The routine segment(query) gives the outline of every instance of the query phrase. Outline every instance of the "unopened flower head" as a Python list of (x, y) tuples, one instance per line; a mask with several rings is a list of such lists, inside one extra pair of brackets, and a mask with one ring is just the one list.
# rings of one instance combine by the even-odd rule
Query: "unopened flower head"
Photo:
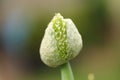
[(45, 32), (42, 42), (41, 41), (40, 52), (41, 60), (47, 65), (51, 67), (56, 67), (65, 63), (72, 59), (78, 55), (82, 47), (82, 40), (81, 36), (76, 27), (71, 19), (64, 19), (63, 16), (61, 16), (58, 12), (53, 18), (46, 29)]

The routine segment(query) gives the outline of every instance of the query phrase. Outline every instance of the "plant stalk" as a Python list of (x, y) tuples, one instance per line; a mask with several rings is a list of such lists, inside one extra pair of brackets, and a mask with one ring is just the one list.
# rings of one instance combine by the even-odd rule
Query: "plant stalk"
[(72, 69), (69, 62), (66, 63), (61, 66), (61, 80), (74, 80), (74, 76), (72, 70)]

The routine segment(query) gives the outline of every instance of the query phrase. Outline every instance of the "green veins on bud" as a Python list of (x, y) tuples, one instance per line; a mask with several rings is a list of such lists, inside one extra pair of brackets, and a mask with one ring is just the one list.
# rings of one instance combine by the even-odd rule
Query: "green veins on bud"
[(53, 18), (46, 29), (45, 32), (42, 42), (41, 41), (40, 52), (41, 60), (47, 65), (51, 67), (56, 67), (65, 63), (72, 59), (78, 55), (82, 47), (82, 40), (81, 36), (78, 31), (76, 27), (72, 21), (71, 19), (64, 19), (63, 16), (60, 15), (60, 13), (57, 13)]

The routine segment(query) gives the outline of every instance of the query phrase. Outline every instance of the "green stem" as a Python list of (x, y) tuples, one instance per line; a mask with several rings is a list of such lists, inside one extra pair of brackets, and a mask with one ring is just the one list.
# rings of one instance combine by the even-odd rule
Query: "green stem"
[(61, 66), (61, 80), (74, 80), (74, 76), (72, 70), (72, 69), (69, 62), (64, 64)]

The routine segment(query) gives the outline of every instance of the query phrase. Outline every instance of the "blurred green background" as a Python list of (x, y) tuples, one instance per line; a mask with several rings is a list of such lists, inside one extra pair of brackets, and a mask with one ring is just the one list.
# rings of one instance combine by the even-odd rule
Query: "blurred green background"
[(87, 79), (90, 74), (94, 75), (94, 79), (95, 80), (120, 80), (120, 25), (120, 1), (118, 0), (3, 0), (1, 1), (0, 2), (0, 79), (3, 80), (60, 80), (60, 71), (59, 67), (57, 68), (52, 68), (48, 67), (44, 64), (41, 62), (39, 54), (39, 49), (42, 38), (44, 34), (44, 31), (48, 24), (51, 20), (55, 13), (60, 13), (66, 18), (71, 18), (75, 24), (82, 36), (83, 40), (83, 48), (79, 55), (74, 60), (70, 61), (73, 71), (75, 78), (75, 80), (93, 80), (93, 79)]

